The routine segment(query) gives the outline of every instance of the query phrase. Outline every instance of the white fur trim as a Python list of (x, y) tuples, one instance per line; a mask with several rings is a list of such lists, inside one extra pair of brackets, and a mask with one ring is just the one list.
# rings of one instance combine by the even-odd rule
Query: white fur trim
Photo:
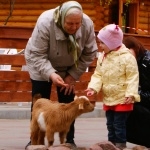
[(46, 130), (46, 127), (44, 118), (43, 114), (45, 113), (41, 112), (39, 116), (37, 121), (41, 130), (44, 131)]

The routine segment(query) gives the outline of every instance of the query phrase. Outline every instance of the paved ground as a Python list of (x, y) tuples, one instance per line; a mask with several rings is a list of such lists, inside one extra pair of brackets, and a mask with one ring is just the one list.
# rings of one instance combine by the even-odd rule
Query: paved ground
[[(24, 150), (25, 145), (29, 142), (30, 131), (29, 127), (30, 123), (29, 119), (0, 119), (0, 150)], [(76, 127), (75, 137), (75, 141), (77, 145), (77, 146), (84, 147), (89, 147), (94, 144), (98, 142), (103, 142), (101, 141), (107, 140), (107, 136), (106, 121), (105, 117), (90, 118), (86, 118), (82, 117), (83, 118), (77, 118), (76, 120), (75, 129)], [(59, 144), (58, 137), (56, 133), (55, 138), (55, 143), (53, 144)], [(128, 148), (131, 148), (135, 146), (134, 144), (128, 143), (127, 144)]]
[[(0, 119), (30, 119), (31, 113), (31, 103), (0, 103)], [(101, 117), (105, 117), (105, 113), (104, 112), (102, 109), (102, 104), (103, 103), (100, 102), (96, 103), (96, 106), (93, 112), (84, 114), (79, 117), (90, 118)]]
[[(30, 115), (31, 115), (30, 111), (31, 103), (9, 103), (3, 104), (5, 103), (0, 103), (0, 150), (24, 150), (25, 145), (29, 142), (30, 132), (30, 127), (29, 129), (30, 123)], [(96, 103), (96, 106), (93, 112), (81, 115), (79, 118), (77, 118), (75, 126), (76, 130), (75, 135), (75, 141), (78, 147), (89, 147), (94, 144), (102, 141), (107, 140), (107, 133), (106, 124), (105, 113), (102, 109), (102, 103)], [(56, 133), (55, 138), (56, 139), (54, 144), (59, 144), (59, 141), (58, 136)], [(130, 149), (136, 145), (129, 143), (127, 145)]]

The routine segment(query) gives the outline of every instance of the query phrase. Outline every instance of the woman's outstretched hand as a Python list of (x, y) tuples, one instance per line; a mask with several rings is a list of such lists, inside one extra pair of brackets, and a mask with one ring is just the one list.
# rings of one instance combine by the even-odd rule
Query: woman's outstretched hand
[(57, 74), (56, 73), (52, 73), (50, 77), (51, 81), (52, 79), (53, 84), (57, 85), (55, 86), (63, 87), (67, 87), (69, 85), (67, 84), (66, 84), (62, 78)]

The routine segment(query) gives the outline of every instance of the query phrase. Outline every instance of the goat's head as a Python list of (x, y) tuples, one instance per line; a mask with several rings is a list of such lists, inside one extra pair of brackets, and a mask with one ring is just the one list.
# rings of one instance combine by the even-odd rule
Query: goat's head
[(85, 96), (78, 96), (80, 97), (75, 96), (75, 102), (76, 100), (79, 105), (79, 110), (83, 112), (83, 113), (90, 112), (94, 110), (94, 105), (91, 103), (90, 103), (89, 99)]

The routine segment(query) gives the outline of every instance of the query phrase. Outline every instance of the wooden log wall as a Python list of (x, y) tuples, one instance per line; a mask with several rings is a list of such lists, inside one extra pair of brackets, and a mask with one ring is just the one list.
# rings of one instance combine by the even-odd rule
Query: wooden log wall
[[(12, 14), (9, 19), (8, 18), (8, 17), (10, 14), (10, 1), (12, 2), (15, 0), (0, 0), (0, 26), (6, 25), (9, 26), (13, 26), (30, 27), (34, 27), (38, 17), (43, 11), (57, 7), (57, 6), (66, 1), (66, 0), (22, 0), (17, 0), (15, 1)], [(104, 25), (108, 24), (110, 19), (109, 8), (107, 7), (100, 6), (100, 1), (96, 0), (76, 0), (82, 5), (83, 9), (84, 13), (85, 13), (93, 20), (94, 24), (95, 30), (97, 30), (101, 29)], [(8, 19), (8, 23), (7, 20), (7, 18)]]
[[(43, 11), (54, 8), (68, 0), (17, 0), (0, 0), (0, 26), (9, 26), (30, 27), (34, 27), (38, 17)], [(121, 8), (116, 7), (116, 5), (122, 0), (114, 0), (112, 1), (112, 5), (108, 6), (109, 5), (102, 6), (100, 5), (100, 1), (98, 0), (77, 0), (82, 6), (85, 13), (90, 16), (94, 23), (94, 27), (96, 31), (100, 30), (102, 27), (110, 23), (114, 23), (115, 22), (111, 19), (115, 16), (117, 16), (114, 18), (118, 18), (117, 13), (112, 13), (112, 8), (116, 10)], [(149, 35), (150, 33), (150, 1), (148, 0), (137, 0), (135, 1), (139, 1), (137, 6), (139, 11), (137, 13), (138, 22), (137, 23), (137, 29), (141, 29), (142, 30), (137, 30), (136, 34), (145, 34)], [(15, 2), (14, 5), (12, 14), (10, 15), (10, 2)], [(116, 20), (115, 23), (119, 23)], [(144, 30), (148, 31), (149, 32), (145, 32)], [(8, 19), (9, 14), (10, 16)], [(119, 14), (119, 10), (118, 11)]]
[[(137, 17), (139, 17), (138, 21), (139, 19), (138, 24), (138, 28), (143, 30), (138, 30), (137, 33), (140, 34), (145, 34), (149, 35), (150, 33), (150, 1), (148, 0), (143, 0), (139, 2), (139, 16)], [(149, 31), (147, 32), (143, 31), (145, 30)]]

